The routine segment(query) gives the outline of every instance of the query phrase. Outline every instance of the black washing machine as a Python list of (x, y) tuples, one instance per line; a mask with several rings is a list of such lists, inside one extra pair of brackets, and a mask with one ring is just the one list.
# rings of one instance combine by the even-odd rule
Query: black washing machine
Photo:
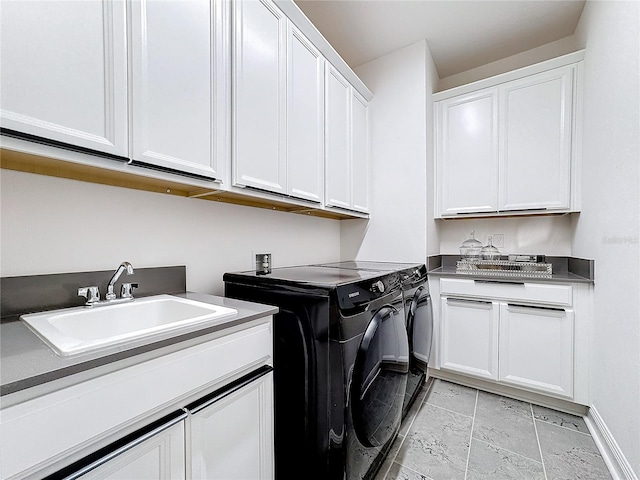
[(225, 296), (279, 306), (274, 322), (275, 469), (277, 479), (305, 478), (322, 480), (367, 479), (374, 477), (399, 430), (410, 362), (401, 280), (399, 273), (309, 266), (272, 269), (270, 273), (242, 272), (224, 274)]
[(345, 261), (322, 265), (335, 268), (374, 271), (386, 273), (397, 273), (400, 277), (403, 293), (404, 309), (406, 317), (406, 326), (410, 350), (410, 369), (407, 381), (407, 389), (403, 409), (403, 417), (405, 416), (426, 379), (426, 374), (432, 345), (433, 333), (433, 314), (427, 279), (427, 270), (424, 264), (363, 261)]

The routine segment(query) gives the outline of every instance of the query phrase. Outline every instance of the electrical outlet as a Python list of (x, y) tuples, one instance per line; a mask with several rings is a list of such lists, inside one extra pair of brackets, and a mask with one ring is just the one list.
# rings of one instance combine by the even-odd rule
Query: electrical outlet
[(255, 253), (255, 271), (260, 274), (266, 274), (271, 273), (272, 265), (272, 253)]
[(497, 247), (498, 248), (504, 248), (504, 234), (498, 233), (500, 234), (493, 234), (492, 238), (493, 242), (493, 246)]

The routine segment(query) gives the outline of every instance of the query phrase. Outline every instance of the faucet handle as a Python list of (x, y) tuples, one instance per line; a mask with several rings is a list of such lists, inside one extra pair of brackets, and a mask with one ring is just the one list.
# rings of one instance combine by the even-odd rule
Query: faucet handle
[(133, 290), (134, 288), (138, 288), (138, 283), (123, 283), (121, 286), (121, 298), (133, 298)]
[(85, 305), (92, 305), (96, 302), (100, 301), (100, 297), (99, 288), (96, 286), (90, 286), (88, 287), (82, 287), (78, 289), (78, 296), (82, 296), (87, 300)]

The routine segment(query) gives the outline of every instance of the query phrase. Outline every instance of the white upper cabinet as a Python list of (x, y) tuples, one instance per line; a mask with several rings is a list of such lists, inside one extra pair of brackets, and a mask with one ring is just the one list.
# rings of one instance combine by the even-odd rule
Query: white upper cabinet
[(235, 2), (234, 83), (233, 95), (234, 153), (233, 157), (234, 185), (255, 188), (321, 203), (324, 183), (323, 157), (324, 115), (324, 58), (305, 36), (296, 28), (270, 0)]
[(367, 102), (359, 95), (354, 91), (351, 98), (352, 112), (351, 130), (352, 136), (351, 144), (352, 158), (352, 171), (351, 175), (352, 183), (352, 206), (354, 210), (365, 212), (369, 212), (370, 208), (369, 195), (369, 146), (368, 123), (368, 111)]
[(458, 215), (492, 215), (522, 213), (528, 214), (579, 211), (578, 157), (579, 141), (579, 76), (582, 52), (571, 55), (434, 95), (436, 120), (436, 217), (446, 217)]
[(324, 72), (325, 60), (318, 51), (295, 26), (289, 23), (288, 33), (287, 120), (287, 193), (292, 196), (318, 202), (323, 201), (324, 173)]
[(325, 173), (326, 189), (325, 203), (330, 206), (351, 208), (351, 186), (350, 115), (351, 97), (350, 84), (330, 65), (327, 69), (326, 82), (326, 120), (325, 141), (326, 169)]
[(570, 198), (572, 139), (572, 116), (573, 67), (564, 67), (517, 80), (501, 86), (499, 90), (500, 100), (500, 171), (499, 208), (502, 211), (536, 209), (570, 209)]
[(497, 120), (498, 98), (495, 89), (488, 89), (444, 100), (437, 105), (437, 134), (438, 182), (440, 197), (440, 207), (443, 215), (452, 215), (470, 212), (497, 212), (498, 148), (498, 129)]
[(233, 184), (241, 186), (248, 186), (279, 193), (286, 193), (286, 138), (285, 133), (286, 97), (286, 39), (287, 27), (285, 15), (270, 0), (234, 1), (233, 88)]
[(76, 2), (54, 1), (23, 1), (3, 2), (0, 18), (0, 56), (2, 63), (1, 74), (0, 115), (2, 128), (40, 137), (53, 141), (124, 157), (128, 156), (127, 131), (127, 67), (125, 2), (118, 0)]
[(368, 107), (366, 102), (338, 71), (329, 65), (326, 75), (326, 93), (325, 168), (325, 202), (328, 206), (348, 209), (365, 213), (369, 212), (369, 158), (368, 135)]
[(131, 92), (132, 144), (132, 160), (148, 164), (212, 178), (220, 178), (221, 155), (225, 153), (227, 123), (225, 113), (228, 109), (226, 91), (228, 68), (225, 63), (229, 57), (225, 50), (228, 45), (228, 2), (212, 2), (208, 0), (158, 1), (135, 0), (131, 2), (131, 33), (130, 42), (132, 71), (130, 77)]

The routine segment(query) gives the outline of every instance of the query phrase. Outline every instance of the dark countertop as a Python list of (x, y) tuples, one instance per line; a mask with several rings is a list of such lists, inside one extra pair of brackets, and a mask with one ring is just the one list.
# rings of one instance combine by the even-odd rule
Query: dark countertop
[(221, 323), (211, 322), (184, 328), (179, 331), (160, 333), (150, 337), (134, 340), (124, 345), (115, 346), (103, 351), (66, 357), (59, 356), (21, 321), (18, 315), (5, 320), (0, 325), (0, 393), (2, 397), (68, 377), (124, 360), (133, 362), (146, 360), (149, 353), (161, 353), (169, 347), (176, 349), (185, 348), (197, 343), (199, 338), (222, 332), (263, 317), (276, 314), (279, 310), (275, 307), (210, 295), (193, 293), (180, 293), (176, 296), (237, 309), (238, 313)]
[(428, 271), (428, 275), (438, 277), (450, 277), (500, 281), (503, 282), (521, 282), (525, 281), (530, 282), (553, 283), (579, 283), (594, 284), (595, 280), (594, 276), (595, 264), (594, 260), (588, 260), (569, 257), (546, 257), (546, 262), (553, 264), (552, 273), (551, 277), (529, 276), (511, 276), (496, 274), (497, 275), (486, 274), (476, 275), (465, 273), (458, 273), (456, 269), (456, 262), (461, 259), (459, 255), (443, 255), (432, 256), (427, 259)]

